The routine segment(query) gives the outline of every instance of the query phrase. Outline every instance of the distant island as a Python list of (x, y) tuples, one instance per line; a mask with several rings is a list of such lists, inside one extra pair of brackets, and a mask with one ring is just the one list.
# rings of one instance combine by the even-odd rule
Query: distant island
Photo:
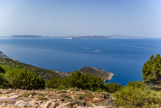
[(0, 40), (1, 39), (143, 39), (147, 37), (130, 36), (126, 35), (121, 35), (117, 34), (115, 35), (106, 35), (108, 36), (104, 35), (97, 35), (91, 36), (93, 35), (78, 36), (47, 36), (33, 35), (19, 35), (5, 36), (1, 36)]
[(10, 38), (19, 39), (36, 39), (47, 38), (51, 38), (47, 36), (46, 36), (32, 35), (14, 35), (9, 37), (12, 37)]
[(111, 39), (113, 37), (109, 36), (74, 36), (70, 37), (65, 38), (67, 39)]
[[(97, 35), (95, 36), (68, 36), (64, 38), (67, 39), (135, 39), (140, 38), (140, 37), (134, 36), (118, 35), (111, 35), (107, 36)], [(145, 38), (143, 37), (141, 37), (141, 38)]]
[(13, 38), (20, 39), (18, 38), (22, 39), (31, 38), (31, 39), (36, 38), (42, 38), (42, 36), (34, 35), (14, 35), (10, 37)]
[(19, 35), (5, 36), (0, 36), (0, 39), (145, 39), (148, 37), (131, 36), (125, 35), (115, 34), (113, 35), (92, 35), (78, 36), (74, 35), (68, 36), (47, 36), (33, 35)]

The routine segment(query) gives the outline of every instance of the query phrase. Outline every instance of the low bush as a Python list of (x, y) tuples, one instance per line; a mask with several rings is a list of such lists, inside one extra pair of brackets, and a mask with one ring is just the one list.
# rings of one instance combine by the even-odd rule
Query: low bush
[(24, 69), (14, 68), (6, 67), (4, 68), (6, 72), (5, 71), (4, 77), (13, 88), (26, 89), (41, 89), (45, 87), (45, 83), (43, 79), (39, 76), (38, 76), (34, 73), (26, 70)]
[(4, 88), (4, 87), (3, 84), (4, 86), (4, 81), (5, 81), (4, 77), (2, 73), (0, 73), (0, 88)]
[(114, 83), (110, 83), (108, 84), (104, 84), (104, 90), (106, 90), (108, 92), (113, 93), (121, 89), (123, 87), (119, 84)]
[(81, 71), (77, 71), (73, 73), (70, 77), (62, 79), (58, 79), (54, 78), (48, 81), (46, 85), (46, 87), (51, 88), (75, 88), (75, 87), (81, 89), (94, 91), (98, 90), (103, 89), (104, 85), (104, 81), (99, 77), (95, 76), (90, 75), (92, 74), (86, 73), (86, 74), (79, 72)]
[(89, 90), (94, 91), (98, 90), (103, 88), (104, 82), (100, 77), (94, 76), (88, 73), (85, 74), (80, 72), (81, 71), (77, 71), (71, 75), (69, 79), (69, 80), (71, 87), (77, 87), (77, 88)]
[(0, 73), (5, 73), (5, 71), (0, 65)]
[(47, 82), (46, 85), (47, 88), (59, 88), (62, 84), (62, 79), (58, 78), (53, 78)]
[(127, 106), (127, 108), (136, 107), (143, 107), (150, 106), (148, 107), (157, 106), (159, 103), (160, 105), (161, 98), (158, 94), (157, 92), (151, 90), (147, 90), (144, 86), (140, 86), (144, 83), (140, 82), (135, 82), (133, 83), (131, 82), (127, 84), (128, 85), (124, 87), (120, 90), (118, 91), (114, 94), (115, 99), (114, 102), (116, 106), (121, 106), (126, 108)]

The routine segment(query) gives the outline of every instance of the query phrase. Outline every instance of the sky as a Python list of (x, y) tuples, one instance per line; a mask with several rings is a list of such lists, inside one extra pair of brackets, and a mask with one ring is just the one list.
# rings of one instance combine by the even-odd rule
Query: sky
[(111, 35), (116, 34), (132, 36), (148, 37), (152, 38), (154, 37), (161, 38), (161, 0), (0, 0), (0, 36), (21, 35), (30, 35), (53, 36), (80, 36), (91, 35), (89, 36), (96, 35)]

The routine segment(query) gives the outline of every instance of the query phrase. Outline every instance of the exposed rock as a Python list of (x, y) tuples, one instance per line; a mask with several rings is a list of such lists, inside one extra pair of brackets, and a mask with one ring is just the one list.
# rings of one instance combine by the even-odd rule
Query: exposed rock
[(100, 98), (95, 97), (94, 99), (93, 97), (93, 102), (96, 103), (100, 101)]
[(25, 107), (29, 106), (29, 103), (22, 100), (20, 100), (16, 102), (15, 105), (16, 106), (21, 107)]
[(0, 99), (0, 103), (15, 103), (16, 101), (16, 99), (14, 99), (6, 97), (1, 97)]
[(53, 101), (50, 107), (51, 108), (57, 108), (59, 105), (59, 103), (55, 103)]
[(47, 101), (45, 105), (44, 104), (44, 108), (49, 108), (51, 104), (51, 101)]
[(77, 105), (80, 106), (86, 106), (88, 104), (84, 101), (81, 101), (80, 100), (76, 101)]
[(81, 68), (80, 71), (84, 73), (89, 73), (95, 76), (100, 76), (104, 81), (109, 80), (111, 80), (114, 74), (109, 72), (107, 72), (102, 69), (91, 67), (83, 67), (85, 68)]
[(103, 101), (101, 105), (104, 106), (114, 107), (114, 104), (113, 99), (110, 98), (110, 99)]
[(77, 103), (73, 102), (67, 102), (69, 103), (64, 103), (60, 104), (57, 108), (73, 108), (73, 106)]
[(78, 106), (75, 108), (87, 108), (89, 107), (82, 106)]
[(3, 58), (10, 58), (6, 55), (5, 55), (1, 50), (0, 53), (0, 57)]
[(71, 99), (67, 94), (64, 93), (62, 94), (59, 95), (60, 98)]
[(108, 99), (110, 95), (106, 92), (98, 94), (98, 97), (101, 98)]
[(20, 96), (18, 95), (14, 95), (8, 98), (15, 99), (16, 99)]
[[(20, 89), (14, 90), (15, 89), (11, 90), (4, 90), (0, 89), (0, 108), (17, 108), (21, 107), (34, 108), (78, 108), (102, 108), (105, 106), (109, 107), (110, 108), (114, 107), (113, 98), (108, 93), (104, 92), (101, 93), (89, 91), (88, 92), (81, 90), (81, 91), (77, 89), (72, 89), (65, 91), (61, 92), (63, 91), (47, 90), (18, 90)], [(43, 97), (45, 97), (45, 100), (39, 100), (40, 96)], [(80, 99), (77, 97), (82, 96), (84, 97)], [(64, 99), (64, 101), (61, 100)]]
[(4, 97), (0, 97), (0, 99), (5, 99), (9, 97), (6, 96), (2, 96)]
[(31, 108), (32, 107), (38, 107), (39, 106), (38, 102), (34, 99), (29, 102)]

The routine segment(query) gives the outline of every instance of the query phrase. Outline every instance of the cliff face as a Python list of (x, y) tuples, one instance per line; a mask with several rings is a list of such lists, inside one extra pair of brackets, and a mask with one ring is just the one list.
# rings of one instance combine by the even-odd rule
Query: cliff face
[(114, 74), (109, 72), (107, 72), (102, 69), (91, 67), (85, 67), (79, 70), (84, 73), (89, 73), (95, 76), (100, 76), (104, 81), (109, 80), (111, 80)]

